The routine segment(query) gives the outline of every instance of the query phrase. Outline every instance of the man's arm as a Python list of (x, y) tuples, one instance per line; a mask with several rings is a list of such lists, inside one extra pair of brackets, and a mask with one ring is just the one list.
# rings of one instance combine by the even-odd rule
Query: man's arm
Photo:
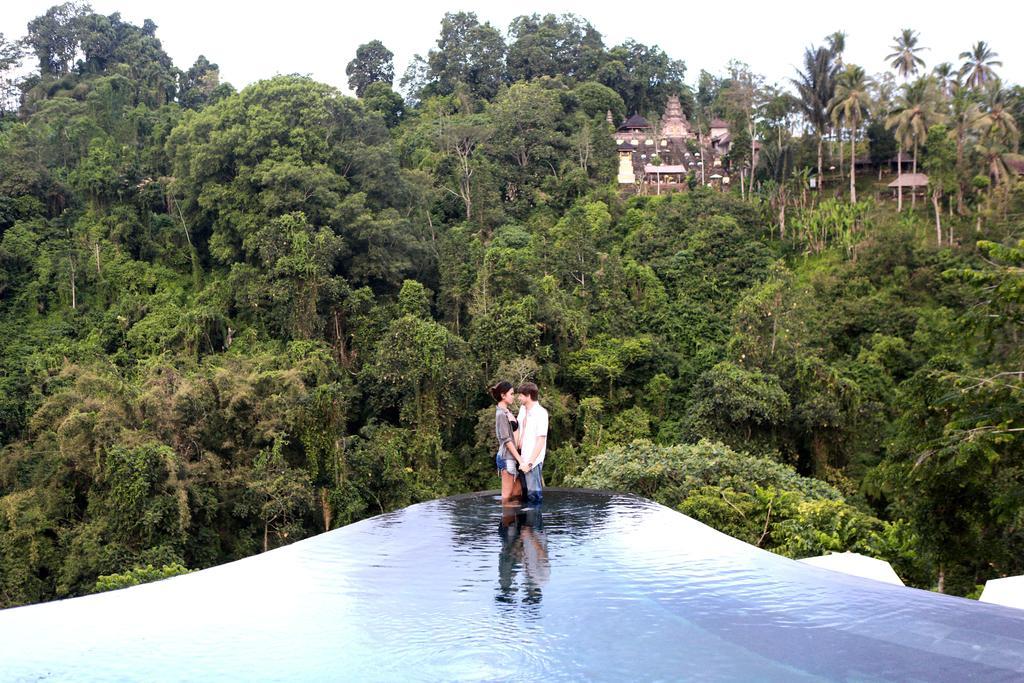
[(541, 435), (536, 437), (533, 452), (528, 462), (528, 467), (532, 468), (546, 442), (546, 435)]

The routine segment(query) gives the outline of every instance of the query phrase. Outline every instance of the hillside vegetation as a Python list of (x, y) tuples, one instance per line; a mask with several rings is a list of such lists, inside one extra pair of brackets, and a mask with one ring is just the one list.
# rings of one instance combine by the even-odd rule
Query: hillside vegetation
[[(847, 202), (842, 162), (824, 195), (806, 189), (819, 152), (901, 143), (899, 124), (820, 144), (807, 99), (764, 85), (744, 65), (686, 86), (684, 63), (634, 41), (608, 48), (592, 25), (575, 17), (519, 17), (506, 36), (471, 13), (445, 15), (437, 49), (414, 64), (395, 93), (390, 53), (380, 43), (363, 45), (348, 69), (356, 99), (306, 77), (281, 75), (235, 91), (205, 57), (183, 71), (165, 55), (151, 21), (140, 27), (67, 3), (34, 20), (21, 44), (0, 37), (1, 68), (26, 58), (39, 64), (25, 80), (8, 81), (0, 135), (0, 608), (81, 594), (230, 561), (417, 501), (497, 486), (488, 383), (535, 379), (552, 418), (546, 484), (615, 488), (649, 496), (751, 543), (794, 557), (851, 549), (888, 559), (911, 584), (969, 595), (990, 577), (1024, 572), (1024, 244), (1021, 239), (1022, 185), (1011, 170), (1021, 112), (1020, 89), (964, 82), (934, 106), (949, 112), (911, 141), (923, 167), (946, 183), (920, 201), (873, 198), (871, 176), (854, 178), (860, 201)], [(615, 185), (615, 145), (605, 116), (656, 111), (670, 94), (679, 94), (693, 121), (723, 116), (767, 141), (751, 187), (631, 197)], [(842, 126), (866, 129), (892, 115), (891, 109)], [(957, 128), (958, 107), (988, 121)], [(738, 169), (753, 162), (738, 152), (728, 162)]]

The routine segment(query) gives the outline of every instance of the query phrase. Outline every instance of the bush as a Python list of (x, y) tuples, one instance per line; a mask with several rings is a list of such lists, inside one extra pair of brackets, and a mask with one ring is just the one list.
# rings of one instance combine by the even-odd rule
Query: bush
[(785, 464), (735, 451), (720, 443), (703, 440), (695, 444), (659, 446), (640, 440), (631, 445), (613, 447), (593, 457), (581, 474), (567, 478), (570, 485), (624, 491), (641, 495), (676, 509), (716, 529), (751, 544), (793, 558), (847, 551), (859, 552), (892, 562), (904, 577), (916, 583), (921, 575), (918, 558), (912, 549), (916, 541), (905, 525), (887, 523), (847, 503), (835, 487), (816, 479), (802, 476)]
[(695, 444), (658, 446), (646, 441), (636, 441), (628, 446), (616, 446), (594, 456), (580, 475), (568, 479), (570, 485), (594, 488), (627, 491), (647, 497), (674, 508), (703, 487), (710, 486), (753, 495), (758, 487), (798, 492), (804, 498), (819, 500), (841, 500), (841, 494), (833, 487), (819, 480), (800, 476), (792, 468), (774, 461), (738, 452), (720, 443), (703, 440)]
[(157, 568), (152, 565), (148, 565), (141, 567), (136, 567), (124, 573), (99, 576), (92, 592), (97, 593), (114, 590), (161, 580), (175, 576), (187, 574), (191, 571), (179, 563), (174, 563)]

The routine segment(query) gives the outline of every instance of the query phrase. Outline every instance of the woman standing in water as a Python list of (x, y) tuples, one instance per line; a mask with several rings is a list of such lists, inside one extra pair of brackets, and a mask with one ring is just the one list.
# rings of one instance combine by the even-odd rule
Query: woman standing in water
[(501, 499), (503, 505), (522, 501), (524, 496), (519, 467), (521, 463), (521, 458), (515, 443), (514, 433), (518, 428), (518, 422), (509, 409), (514, 393), (513, 385), (507, 381), (501, 381), (489, 389), (491, 395), (497, 403), (495, 419), (495, 433), (498, 444), (496, 459), (496, 465), (501, 477)]

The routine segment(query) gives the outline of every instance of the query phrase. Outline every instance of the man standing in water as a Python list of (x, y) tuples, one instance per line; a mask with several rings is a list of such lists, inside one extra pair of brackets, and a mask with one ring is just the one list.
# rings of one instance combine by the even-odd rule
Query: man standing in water
[(529, 502), (539, 504), (542, 500), (542, 467), (546, 451), (546, 441), (548, 429), (548, 412), (538, 401), (538, 386), (531, 382), (526, 382), (517, 389), (520, 406), (518, 414), (518, 422), (520, 426), (518, 433), (519, 452), (523, 461), (521, 468), (526, 478)]

